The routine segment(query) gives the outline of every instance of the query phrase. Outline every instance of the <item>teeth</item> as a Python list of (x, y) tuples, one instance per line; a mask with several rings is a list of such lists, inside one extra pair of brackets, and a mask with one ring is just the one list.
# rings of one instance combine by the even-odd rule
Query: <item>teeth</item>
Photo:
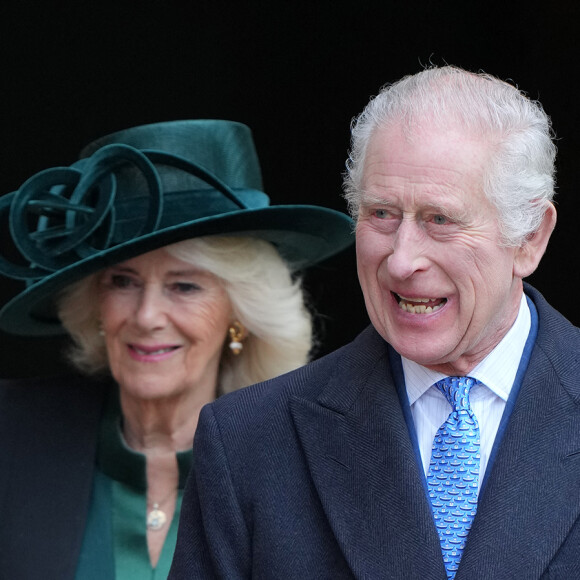
[(444, 303), (439, 304), (434, 306), (426, 306), (422, 304), (415, 306), (411, 304), (401, 301), (399, 303), (399, 307), (404, 310), (410, 313), (415, 314), (426, 314), (431, 313), (436, 311), (442, 307)]
[(399, 295), (399, 298), (408, 302), (420, 302), (427, 303), (427, 302), (436, 300), (436, 298), (412, 298), (414, 299), (409, 298)]
[(133, 347), (134, 351), (139, 354), (142, 355), (153, 355), (165, 353), (170, 351), (174, 349), (172, 347), (164, 348), (153, 351), (148, 351), (140, 349), (136, 347)]

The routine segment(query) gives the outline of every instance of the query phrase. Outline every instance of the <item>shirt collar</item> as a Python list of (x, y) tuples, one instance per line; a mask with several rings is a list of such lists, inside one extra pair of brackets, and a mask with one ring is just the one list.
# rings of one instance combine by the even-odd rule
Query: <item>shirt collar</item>
[[(500, 342), (468, 375), (482, 382), (500, 398), (507, 401), (510, 392), (516, 375), (521, 357), (531, 326), (531, 317), (529, 307), (524, 293), (522, 293), (518, 315), (513, 325)], [(407, 393), (410, 405), (414, 404), (433, 384), (447, 376), (443, 374), (426, 368), (411, 360), (401, 357)]]

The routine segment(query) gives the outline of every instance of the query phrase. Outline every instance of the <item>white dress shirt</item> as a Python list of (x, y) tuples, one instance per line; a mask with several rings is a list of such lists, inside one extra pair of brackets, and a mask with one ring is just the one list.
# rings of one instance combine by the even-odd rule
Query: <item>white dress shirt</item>
[[(480, 426), (480, 468), (479, 489), (482, 482), (504, 409), (516, 376), (520, 361), (531, 326), (531, 316), (525, 295), (522, 295), (518, 315), (513, 325), (498, 345), (468, 375), (484, 383), (473, 386), (470, 393), (470, 404)], [(446, 376), (438, 372), (433, 371), (402, 357), (402, 362), (407, 393), (415, 426), (424, 471), (427, 476), (434, 436), (451, 411), (451, 407), (444, 395), (432, 385)]]

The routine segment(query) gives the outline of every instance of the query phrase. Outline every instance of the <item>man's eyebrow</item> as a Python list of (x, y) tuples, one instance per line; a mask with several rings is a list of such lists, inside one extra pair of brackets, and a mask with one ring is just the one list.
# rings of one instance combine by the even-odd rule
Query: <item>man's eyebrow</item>
[[(448, 217), (459, 223), (466, 223), (468, 215), (466, 208), (455, 208), (435, 203), (426, 203), (419, 208), (418, 213), (429, 213), (440, 214)], [(381, 207), (388, 208), (399, 207), (395, 203), (380, 196), (365, 191), (361, 197), (361, 208), (376, 207)]]
[(361, 196), (361, 206), (378, 205), (391, 207), (395, 206), (395, 204), (381, 196), (377, 195), (367, 192), (363, 192)]

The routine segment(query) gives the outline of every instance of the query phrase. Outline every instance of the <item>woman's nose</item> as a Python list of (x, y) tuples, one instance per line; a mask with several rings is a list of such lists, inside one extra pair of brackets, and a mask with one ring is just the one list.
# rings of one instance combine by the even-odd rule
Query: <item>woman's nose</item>
[(149, 330), (163, 327), (166, 323), (167, 319), (166, 302), (162, 289), (152, 285), (145, 285), (139, 295), (139, 299), (136, 305), (134, 316), (136, 324), (144, 329)]

